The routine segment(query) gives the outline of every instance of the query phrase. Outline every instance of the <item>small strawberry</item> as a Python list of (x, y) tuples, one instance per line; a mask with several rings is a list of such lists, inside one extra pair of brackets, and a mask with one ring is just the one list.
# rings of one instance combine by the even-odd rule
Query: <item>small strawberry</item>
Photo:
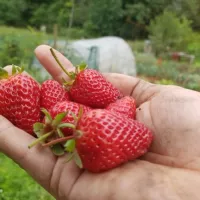
[(83, 65), (77, 66), (75, 72), (67, 72), (58, 60), (53, 50), (54, 49), (50, 49), (52, 54), (56, 60), (59, 65), (67, 75), (68, 75), (71, 80), (70, 82), (66, 82), (65, 85), (68, 87), (70, 96), (73, 101), (95, 108), (104, 108), (111, 103), (116, 101), (117, 99), (121, 98), (122, 95), (119, 90), (115, 87), (108, 81), (105, 78), (101, 73), (93, 69), (86, 69), (86, 65)]
[[(100, 172), (108, 170), (116, 167), (131, 160), (133, 160), (141, 156), (146, 153), (152, 141), (153, 136), (150, 130), (141, 123), (133, 119), (127, 118), (122, 115), (117, 115), (116, 113), (103, 109), (95, 109), (97, 110), (92, 110), (82, 115), (74, 129), (74, 135), (66, 138), (62, 138), (62, 141), (67, 141), (64, 146), (66, 151), (72, 154), (70, 158), (74, 158), (78, 165), (92, 172)], [(56, 144), (61, 141), (60, 139), (44, 144), (43, 146), (51, 146)]]
[(76, 125), (79, 116), (91, 110), (91, 108), (80, 104), (75, 102), (67, 101), (62, 101), (64, 102), (59, 102), (50, 109), (49, 112), (45, 109), (41, 109), (45, 115), (45, 119), (44, 117), (43, 123), (38, 122), (34, 124), (34, 131), (35, 133), (38, 137), (38, 139), (33, 142), (33, 143), (29, 145), (29, 149), (30, 148), (35, 145), (40, 141), (45, 142), (49, 142), (55, 139), (60, 139), (64, 138), (73, 134), (73, 130)]
[(127, 116), (128, 118), (135, 119), (136, 109), (136, 104), (135, 99), (129, 96), (126, 96), (122, 98), (117, 100), (116, 102), (109, 104), (106, 108), (106, 109), (111, 111), (114, 112)]
[[(59, 113), (65, 112), (67, 113), (65, 117), (62, 119), (62, 123), (68, 123), (75, 124), (76, 117), (78, 117), (80, 109), (80, 106), (82, 106), (83, 112), (84, 113), (85, 113), (91, 110), (91, 108), (87, 106), (85, 106), (75, 102), (68, 101), (64, 101), (56, 104), (50, 111), (50, 114), (54, 120)], [(69, 135), (73, 133), (73, 130), (70, 128), (63, 128), (61, 129), (64, 135)]]
[(53, 80), (47, 80), (43, 82), (41, 86), (41, 107), (46, 109), (48, 110), (52, 107), (58, 102), (60, 102), (64, 101), (69, 100), (69, 95), (68, 93), (57, 81)]
[(38, 83), (34, 79), (29, 76), (22, 74), (22, 68), (13, 65), (13, 70), (12, 75), (9, 75), (8, 72), (1, 68), (0, 69), (0, 115), (4, 116), (16, 126), (21, 129), (31, 134), (33, 133), (33, 124), (40, 120), (40, 87)]

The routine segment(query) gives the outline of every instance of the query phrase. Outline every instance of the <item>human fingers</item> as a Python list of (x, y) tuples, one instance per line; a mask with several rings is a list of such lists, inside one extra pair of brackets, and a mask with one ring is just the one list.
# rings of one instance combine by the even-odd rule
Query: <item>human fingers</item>
[[(59, 66), (58, 64), (52, 55), (50, 51), (51, 47), (47, 45), (39, 45), (35, 50), (35, 54), (40, 63), (44, 66), (44, 67), (51, 75), (55, 80), (61, 83), (62, 82), (62, 78), (68, 79), (68, 77), (67, 76)], [(66, 57), (56, 50), (54, 48), (54, 51), (57, 57), (60, 62), (67, 70), (68, 71), (73, 71), (74, 69), (73, 65), (72, 64)]]

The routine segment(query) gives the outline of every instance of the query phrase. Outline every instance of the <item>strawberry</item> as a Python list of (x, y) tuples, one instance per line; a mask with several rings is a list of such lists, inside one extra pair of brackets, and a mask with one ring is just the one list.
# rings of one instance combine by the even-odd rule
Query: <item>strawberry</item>
[[(52, 107), (49, 111), (49, 113), (46, 109), (42, 109), (43, 112), (45, 116), (43, 123), (38, 122), (34, 124), (34, 130), (35, 134), (39, 137), (33, 143), (29, 145), (29, 149), (35, 145), (40, 141), (45, 142), (49, 142), (55, 139), (61, 139), (61, 140), (67, 136), (71, 135), (73, 134), (73, 130), (79, 118), (79, 115), (81, 115), (91, 110), (91, 108), (80, 104), (75, 102), (67, 101), (62, 101), (64, 102), (59, 102)], [(56, 151), (54, 153), (57, 155)]]
[(67, 72), (66, 70), (61, 64), (58, 60), (53, 50), (54, 49), (50, 49), (52, 54), (56, 60), (59, 65), (63, 70), (69, 77), (72, 80), (64, 83), (68, 88), (71, 99), (79, 103), (95, 108), (104, 108), (111, 103), (114, 102), (122, 96), (121, 92), (108, 81), (105, 78), (101, 73), (93, 69), (86, 69), (86, 65), (83, 65), (77, 66), (75, 72)]
[[(74, 124), (75, 122), (74, 116), (78, 117), (79, 112), (80, 108), (81, 105), (83, 109), (83, 113), (85, 113), (92, 109), (91, 108), (80, 104), (75, 102), (67, 101), (62, 101), (64, 102), (59, 102), (50, 110), (50, 114), (54, 120), (58, 114), (63, 112), (67, 112), (66, 116), (62, 119), (62, 123), (70, 123)], [(73, 133), (73, 130), (70, 128), (63, 128), (61, 129), (64, 135), (69, 135)]]
[(33, 132), (33, 124), (39, 120), (40, 120), (40, 87), (38, 83), (34, 79), (29, 76), (22, 74), (23, 70), (19, 67), (13, 66), (13, 70), (12, 75), (9, 75), (8, 72), (1, 68), (0, 69), (0, 115), (2, 115), (14, 124), (14, 125), (30, 134), (34, 133)]
[(126, 96), (122, 98), (113, 103), (109, 104), (106, 108), (106, 109), (111, 111), (114, 112), (121, 114), (129, 118), (135, 119), (136, 109), (136, 104), (135, 99), (129, 96)]
[(90, 171), (95, 173), (105, 171), (116, 167), (131, 160), (133, 160), (141, 156), (146, 153), (152, 141), (153, 137), (152, 132), (140, 122), (123, 116), (107, 110), (103, 109), (94, 109), (82, 115), (74, 129), (74, 135), (72, 136), (52, 141), (43, 145), (44, 146), (51, 146), (56, 144), (61, 141), (67, 141), (64, 146), (65, 150), (69, 152), (71, 156), (70, 158), (74, 158), (78, 165)]
[(69, 100), (69, 95), (68, 93), (57, 81), (53, 80), (47, 80), (43, 82), (41, 86), (41, 107), (46, 109), (48, 110), (52, 107), (58, 102), (60, 102), (64, 101)]

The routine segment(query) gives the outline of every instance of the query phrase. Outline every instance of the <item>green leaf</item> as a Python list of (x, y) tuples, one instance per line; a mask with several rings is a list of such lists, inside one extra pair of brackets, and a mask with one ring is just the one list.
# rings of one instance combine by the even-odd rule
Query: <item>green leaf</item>
[(66, 162), (68, 162), (72, 160), (74, 156), (74, 153), (68, 153), (67, 156)]
[(75, 129), (75, 125), (68, 123), (63, 123), (57, 126), (60, 128), (70, 128)]
[(82, 63), (76, 67), (79, 69), (77, 70), (81, 71), (85, 70), (87, 68), (87, 64), (86, 63)]
[(54, 155), (58, 156), (62, 156), (64, 153), (64, 149), (61, 144), (56, 144), (52, 146), (51, 149)]
[(58, 126), (65, 117), (67, 114), (67, 112), (64, 112), (57, 114), (52, 123), (53, 126)]
[(12, 75), (16, 74), (17, 70), (15, 65), (12, 65)]
[(74, 139), (70, 139), (72, 140), (69, 140), (65, 143), (64, 148), (65, 146), (65, 151), (70, 152), (74, 152), (76, 144), (75, 140)]
[(44, 124), (39, 122), (36, 122), (33, 126), (34, 133), (38, 136), (36, 137), (40, 137), (42, 134), (44, 128)]
[(57, 128), (57, 132), (59, 136), (60, 137), (64, 137), (64, 135), (62, 131), (59, 129), (61, 128)]
[(83, 168), (82, 162), (80, 158), (80, 156), (79, 156), (77, 151), (74, 151), (74, 160), (77, 165), (79, 168)]
[(70, 77), (73, 81), (75, 79), (76, 75), (74, 72), (69, 72)]
[(28, 145), (29, 150), (31, 148), (40, 142), (42, 143), (49, 137), (53, 134), (53, 131), (49, 131), (51, 132), (46, 133), (38, 138), (39, 139), (34, 140), (30, 145)]
[(52, 122), (52, 118), (49, 112), (44, 108), (41, 109), (41, 110), (45, 115), (45, 123), (50, 124)]
[(1, 79), (6, 78), (8, 77), (8, 72), (2, 68), (0, 66), (0, 79), (3, 78)]
[(21, 65), (19, 72), (22, 73), (24, 71), (24, 67), (22, 66)]

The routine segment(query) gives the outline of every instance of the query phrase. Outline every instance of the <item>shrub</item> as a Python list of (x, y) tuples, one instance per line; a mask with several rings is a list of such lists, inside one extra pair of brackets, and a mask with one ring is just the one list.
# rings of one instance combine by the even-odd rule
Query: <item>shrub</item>
[(156, 17), (155, 20), (152, 20), (148, 28), (150, 35), (149, 37), (152, 42), (153, 48), (157, 56), (161, 53), (166, 52), (168, 48), (172, 50), (182, 50), (182, 51), (186, 50), (187, 46), (189, 42), (189, 37), (187, 36), (190, 36), (192, 32), (190, 25), (190, 21), (188, 21), (185, 17), (179, 18), (174, 14), (170, 12), (166, 11), (163, 14)]

